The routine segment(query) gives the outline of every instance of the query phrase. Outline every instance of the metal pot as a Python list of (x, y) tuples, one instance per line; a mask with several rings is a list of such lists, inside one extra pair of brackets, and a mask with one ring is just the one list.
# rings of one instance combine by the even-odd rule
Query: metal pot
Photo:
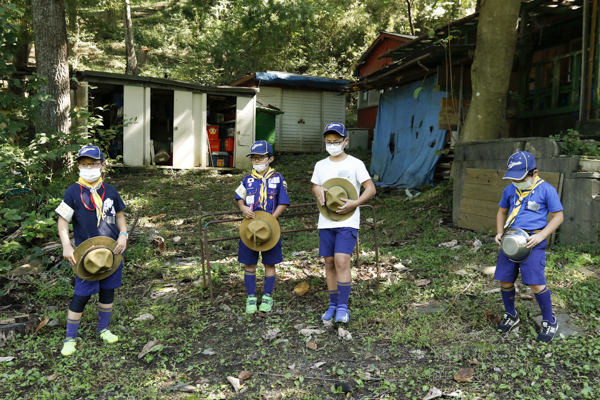
[(529, 238), (529, 234), (525, 230), (518, 228), (508, 228), (503, 235), (501, 243), (501, 251), (512, 261), (518, 263), (525, 261), (531, 254), (533, 248), (527, 248), (527, 242)]

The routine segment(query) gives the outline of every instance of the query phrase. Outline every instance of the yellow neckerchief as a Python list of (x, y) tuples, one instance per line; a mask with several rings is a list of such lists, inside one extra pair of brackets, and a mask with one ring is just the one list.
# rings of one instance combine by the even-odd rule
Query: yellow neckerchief
[(535, 188), (536, 188), (545, 181), (538, 176), (536, 176), (532, 185), (528, 188), (524, 190), (516, 188), (516, 193), (520, 198), (515, 202), (515, 206), (508, 218), (504, 226), (504, 229), (508, 228), (514, 221), (522, 205), (523, 200), (533, 192)]
[(262, 209), (266, 211), (267, 207), (266, 208), (267, 198), (267, 179), (268, 179), (275, 174), (275, 170), (273, 168), (269, 167), (267, 171), (264, 175), (259, 174), (256, 170), (253, 169), (251, 175), (254, 178), (263, 181), (259, 190), (259, 197), (258, 201)]
[(100, 224), (100, 220), (104, 218), (103, 211), (103, 203), (102, 198), (98, 195), (97, 191), (102, 185), (103, 181), (101, 177), (96, 181), (96, 185), (92, 185), (82, 178), (80, 177), (77, 183), (83, 187), (90, 189), (91, 194), (95, 208), (97, 219), (97, 226), (101, 225)]

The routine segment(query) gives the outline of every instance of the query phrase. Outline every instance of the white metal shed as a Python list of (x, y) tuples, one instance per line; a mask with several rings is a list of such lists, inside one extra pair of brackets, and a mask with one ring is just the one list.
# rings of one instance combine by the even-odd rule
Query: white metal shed
[[(161, 151), (165, 154), (166, 163), (176, 168), (213, 167), (210, 148), (214, 145), (222, 148), (215, 149), (233, 160), (222, 167), (250, 168), (251, 164), (247, 156), (255, 137), (255, 125), (256, 89), (244, 87), (208, 86), (168, 79), (146, 77), (90, 71), (77, 72), (78, 86), (73, 96), (77, 107), (87, 106), (92, 110), (99, 106), (109, 105), (103, 116), (105, 127), (125, 121), (122, 131), (122, 140), (117, 142), (115, 154), (122, 154), (124, 165), (133, 166), (153, 165), (157, 160), (156, 153)], [(220, 137), (211, 144), (208, 139), (207, 126), (215, 126)]]

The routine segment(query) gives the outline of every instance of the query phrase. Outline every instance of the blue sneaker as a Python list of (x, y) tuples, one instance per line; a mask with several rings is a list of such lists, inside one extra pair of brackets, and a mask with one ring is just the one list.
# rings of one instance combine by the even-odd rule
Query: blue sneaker
[(335, 322), (348, 323), (349, 321), (349, 311), (347, 307), (343, 306), (339, 306), (336, 310)]
[(327, 320), (327, 321), (331, 320), (334, 316), (337, 306), (337, 304), (333, 303), (332, 304), (331, 301), (328, 309), (323, 315), (321, 318), (323, 320)]
[(550, 342), (555, 336), (558, 330), (559, 326), (558, 322), (555, 316), (553, 314), (554, 320), (553, 324), (549, 321), (545, 320), (542, 321), (542, 326), (539, 334), (536, 340), (539, 342)]

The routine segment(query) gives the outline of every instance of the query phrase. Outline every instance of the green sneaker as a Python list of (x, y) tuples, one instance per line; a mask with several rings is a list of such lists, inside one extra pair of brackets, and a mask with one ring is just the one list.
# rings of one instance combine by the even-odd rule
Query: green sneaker
[(99, 333), (99, 337), (106, 343), (112, 344), (118, 342), (118, 337), (110, 332), (110, 330), (106, 329), (104, 329)]
[(75, 353), (76, 351), (76, 346), (77, 340), (74, 338), (68, 338), (63, 341), (63, 347), (60, 353), (64, 356), (69, 356)]
[(272, 308), (274, 302), (272, 296), (264, 295), (262, 297), (262, 301), (260, 306), (259, 309), (261, 312), (270, 312)]
[(247, 298), (246, 307), (246, 313), (251, 314), (255, 313), (257, 310), (257, 297), (255, 296), (250, 296)]

